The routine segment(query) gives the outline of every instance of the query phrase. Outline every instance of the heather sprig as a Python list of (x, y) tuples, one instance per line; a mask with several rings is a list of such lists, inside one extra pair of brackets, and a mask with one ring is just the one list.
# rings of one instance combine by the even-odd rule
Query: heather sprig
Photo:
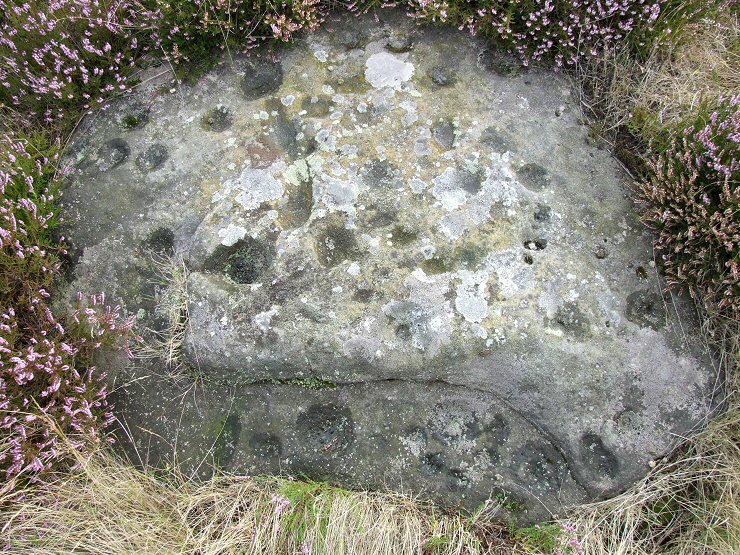
[(127, 89), (127, 79), (136, 60), (138, 49), (136, 31), (147, 24), (143, 8), (134, 0), (57, 0), (53, 2), (13, 0), (0, 0), (0, 50), (0, 105), (23, 114), (24, 121), (37, 127), (67, 126), (83, 113), (101, 106), (110, 95)]
[(687, 285), (693, 294), (700, 293), (711, 306), (722, 310), (735, 319), (740, 318), (740, 161), (737, 156), (740, 151), (740, 95), (720, 99), (712, 109), (705, 110), (703, 115), (681, 130), (671, 134), (671, 146), (656, 153), (651, 160), (651, 176), (639, 184), (645, 208), (644, 221), (657, 232), (656, 250), (669, 283), (680, 286)]
[(420, 20), (453, 24), (474, 34), (491, 39), (497, 45), (517, 54), (525, 64), (541, 61), (552, 61), (558, 66), (570, 66), (628, 44), (635, 53), (647, 51), (654, 41), (660, 40), (673, 32), (717, 2), (677, 2), (673, 0), (481, 0), (473, 2), (459, 2), (451, 0), (408, 0), (409, 15)]
[(107, 405), (104, 375), (93, 366), (94, 353), (102, 347), (122, 340), (124, 348), (131, 335), (132, 320), (122, 318), (120, 307), (106, 307), (103, 294), (87, 299), (80, 297), (77, 310), (64, 319), (54, 316), (50, 304), (50, 292), (59, 273), (59, 256), (64, 253), (64, 246), (55, 242), (50, 232), (54, 224), (55, 180), (58, 173), (59, 143), (50, 145), (38, 137), (32, 140), (5, 136), (0, 142), (0, 285), (0, 435), (9, 448), (0, 455), (0, 470), (9, 475), (24, 473), (34, 475), (51, 468), (60, 456), (58, 431), (71, 437), (78, 448), (100, 440), (101, 430), (113, 419)]

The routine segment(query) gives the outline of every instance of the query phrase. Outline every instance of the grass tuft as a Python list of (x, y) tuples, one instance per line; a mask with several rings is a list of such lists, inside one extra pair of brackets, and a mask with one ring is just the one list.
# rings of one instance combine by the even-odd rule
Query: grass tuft
[(46, 481), (19, 492), (7, 487), (0, 491), (0, 544), (16, 555), (45, 553), (130, 554), (289, 554), (338, 555), (385, 554), (390, 555), (511, 553), (511, 544), (506, 538), (506, 528), (493, 520), (498, 506), (490, 503), (472, 517), (445, 514), (400, 493), (352, 492), (321, 483), (275, 478), (218, 477), (198, 484), (172, 471), (155, 478), (153, 471), (142, 471), (102, 449), (86, 455), (70, 449), (76, 471), (49, 475)]
[(155, 313), (163, 323), (162, 328), (157, 330), (147, 328), (143, 333), (145, 339), (137, 347), (134, 352), (134, 358), (141, 360), (150, 360), (154, 359), (162, 361), (165, 365), (172, 377), (180, 377), (187, 373), (187, 366), (183, 358), (182, 350), (189, 320), (188, 311), (188, 292), (187, 287), (188, 269), (184, 261), (167, 256), (154, 255), (152, 259), (159, 285), (159, 291), (156, 300)]

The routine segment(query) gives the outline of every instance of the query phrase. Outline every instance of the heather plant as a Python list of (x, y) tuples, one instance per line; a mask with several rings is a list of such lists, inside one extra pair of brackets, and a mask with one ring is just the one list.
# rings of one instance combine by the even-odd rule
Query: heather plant
[[(7, 136), (0, 139), (0, 246), (0, 302), (4, 304), (12, 301), (14, 307), (19, 314), (30, 314), (34, 305), (32, 296), (27, 295), (29, 290), (44, 291), (51, 289), (55, 275), (59, 268), (59, 255), (63, 253), (63, 248), (54, 239), (51, 232), (57, 222), (53, 210), (56, 194), (56, 177), (61, 145), (58, 141), (52, 143), (42, 134), (27, 139), (18, 140)], [(33, 322), (22, 321), (22, 328), (33, 328)]]
[(128, 337), (133, 321), (122, 321), (119, 307), (104, 306), (104, 294), (93, 296), (87, 306), (83, 304), (69, 316), (63, 324), (54, 316), (45, 301), (49, 294), (41, 289), (32, 299), (33, 311), (36, 318), (34, 335), (29, 337), (27, 331), (19, 327), (19, 321), (28, 320), (29, 314), (20, 314), (12, 307), (1, 307), (0, 316), (0, 406), (3, 416), (0, 422), (0, 435), (4, 436), (9, 449), (0, 455), (0, 468), (9, 476), (23, 473), (34, 475), (48, 470), (61, 461), (59, 445), (61, 430), (67, 435), (73, 447), (82, 450), (102, 440), (101, 430), (114, 420), (108, 406), (104, 373), (98, 372), (93, 363), (95, 352), (118, 337)]
[(289, 42), (300, 30), (313, 30), (324, 20), (327, 10), (325, 3), (320, 0), (284, 0), (277, 2), (266, 0), (241, 0), (237, 1), (219, 0), (151, 0), (145, 2), (154, 29), (159, 29), (150, 36), (151, 43), (166, 55), (179, 77), (189, 77), (192, 72), (214, 61), (222, 50), (235, 50), (245, 52), (266, 41)]
[(654, 155), (650, 163), (651, 176), (639, 185), (645, 206), (644, 221), (657, 231), (656, 251), (669, 283), (676, 285), (687, 285), (693, 294), (703, 293), (707, 302), (727, 312), (734, 320), (740, 317), (740, 178), (740, 160), (736, 157), (740, 150), (740, 95), (719, 99), (716, 107), (679, 132), (671, 134), (672, 145)]
[(0, 438), (7, 447), (0, 455), (0, 469), (10, 476), (25, 473), (35, 475), (52, 467), (60, 458), (59, 433), (68, 435), (77, 449), (99, 441), (101, 429), (111, 422), (112, 416), (107, 405), (103, 374), (98, 372), (93, 364), (95, 351), (119, 338), (128, 340), (133, 321), (121, 319), (120, 307), (111, 308), (105, 305), (103, 295), (94, 296), (88, 301), (80, 297), (77, 309), (65, 318), (55, 317), (50, 306), (50, 291), (59, 272), (59, 256), (64, 253), (64, 246), (53, 241), (50, 231), (55, 223), (53, 210), (55, 180), (59, 155), (58, 143), (50, 145), (42, 139), (19, 140), (6, 137), (2, 140), (0, 179)]
[(553, 61), (558, 66), (572, 66), (629, 42), (635, 53), (643, 53), (649, 50), (651, 44), (677, 32), (689, 21), (697, 18), (717, 2), (710, 1), (641, 0), (483, 0), (472, 2), (458, 2), (451, 0), (409, 0), (410, 15), (421, 20), (453, 24), (476, 35), (480, 34), (492, 40), (498, 45), (518, 54), (524, 64), (541, 61)]
[(81, 113), (100, 107), (111, 94), (125, 90), (128, 86), (127, 78), (135, 63), (139, 47), (135, 32), (146, 18), (141, 18), (143, 10), (135, 0), (57, 0), (53, 2), (13, 0), (0, 0), (0, 105), (23, 115), (23, 121), (38, 129), (72, 125)]

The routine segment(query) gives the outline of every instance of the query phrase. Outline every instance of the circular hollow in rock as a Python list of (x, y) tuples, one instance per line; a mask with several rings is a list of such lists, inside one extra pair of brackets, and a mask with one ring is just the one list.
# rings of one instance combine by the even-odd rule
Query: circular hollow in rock
[(270, 245), (250, 237), (238, 241), (230, 247), (219, 245), (205, 262), (203, 269), (213, 273), (221, 273), (229, 278), (237, 284), (252, 284), (257, 282), (267, 271), (270, 267), (274, 254)]
[(283, 72), (280, 63), (270, 63), (265, 60), (260, 62), (250, 63), (247, 67), (241, 86), (242, 92), (246, 99), (250, 100), (254, 100), (275, 92), (279, 89), (283, 79)]
[(130, 153), (130, 148), (127, 142), (120, 138), (115, 138), (108, 141), (98, 149), (98, 166), (101, 171), (108, 171), (124, 163)]
[(306, 412), (299, 415), (297, 422), (297, 428), (306, 445), (312, 450), (331, 455), (346, 449), (353, 443), (355, 431), (351, 411), (346, 407), (334, 404), (315, 404), (310, 406)]
[(201, 116), (201, 127), (205, 130), (213, 132), (222, 132), (229, 128), (233, 124), (231, 112), (225, 106), (218, 106), (210, 110)]

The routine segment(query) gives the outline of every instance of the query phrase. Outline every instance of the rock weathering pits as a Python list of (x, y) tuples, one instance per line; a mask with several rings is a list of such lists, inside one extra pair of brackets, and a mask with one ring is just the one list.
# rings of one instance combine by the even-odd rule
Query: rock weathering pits
[(380, 25), (371, 18), (345, 18), (288, 48), (225, 61), (194, 84), (168, 96), (143, 87), (84, 125), (69, 151), (72, 168), (63, 196), (66, 234), (77, 259), (69, 291), (104, 289), (139, 319), (140, 328), (165, 329), (168, 294), (156, 271), (164, 255), (187, 267), (187, 282), (180, 298), (185, 335), (181, 356), (198, 382), (170, 380), (162, 363), (146, 359), (112, 373), (126, 385), (116, 393), (116, 406), (132, 437), (123, 444), (156, 463), (174, 455), (192, 473), (214, 466), (243, 473), (290, 473), (360, 487), (402, 486), (447, 503), (473, 506), (491, 495), (509, 497), (508, 509), (534, 519), (565, 505), (616, 493), (646, 474), (650, 462), (705, 419), (712, 404), (713, 368), (694, 333), (690, 312), (664, 294), (651, 260), (650, 237), (637, 220), (619, 168), (606, 152), (589, 145), (565, 79), (541, 70), (496, 72), (496, 58), (482, 43), (458, 31), (419, 28), (393, 10), (379, 12)]

